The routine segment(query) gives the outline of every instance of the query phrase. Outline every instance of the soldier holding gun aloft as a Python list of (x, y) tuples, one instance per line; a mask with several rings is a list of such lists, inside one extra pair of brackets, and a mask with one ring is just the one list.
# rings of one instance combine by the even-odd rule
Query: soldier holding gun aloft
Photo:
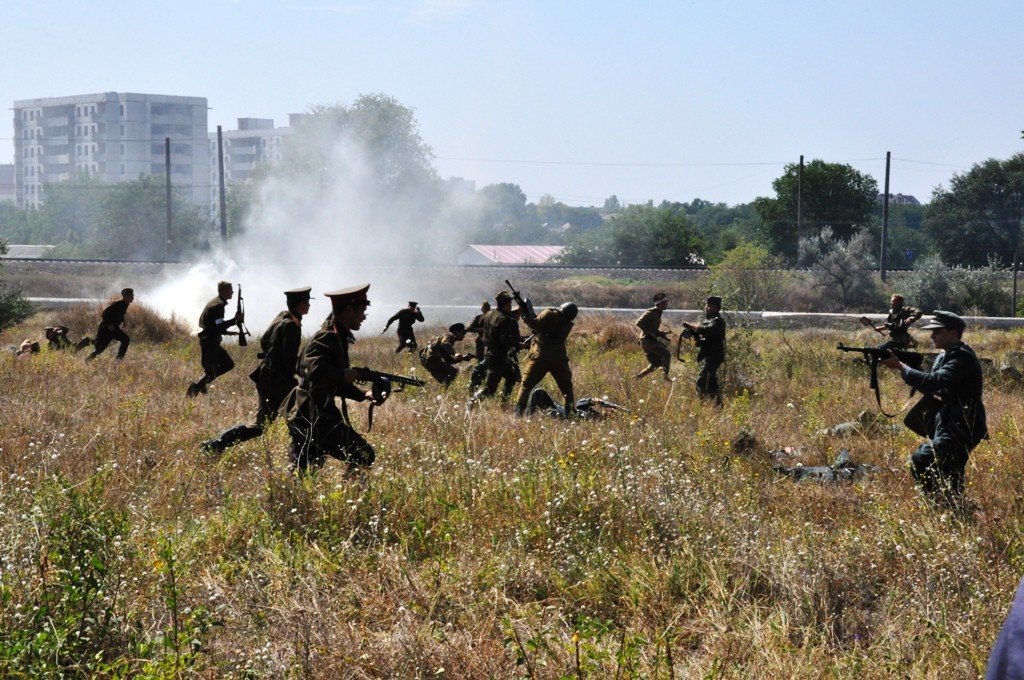
[(407, 307), (396, 312), (387, 322), (381, 333), (382, 336), (394, 322), (398, 321), (397, 332), (399, 343), (395, 350), (395, 355), (406, 349), (412, 353), (417, 348), (417, 344), (413, 326), (417, 321), (422, 323), (426, 321), (416, 301), (409, 301)]

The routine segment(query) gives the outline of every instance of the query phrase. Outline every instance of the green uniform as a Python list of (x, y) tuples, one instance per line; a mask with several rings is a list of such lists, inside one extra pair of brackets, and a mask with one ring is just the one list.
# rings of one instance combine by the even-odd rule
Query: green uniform
[(393, 322), (397, 321), (397, 335), (399, 339), (399, 344), (395, 350), (396, 355), (405, 349), (413, 351), (417, 348), (417, 344), (413, 327), (414, 323), (419, 322), (424, 322), (424, 316), (417, 306), (415, 309), (407, 308), (400, 310), (387, 321), (384, 331), (388, 329)]
[(722, 399), (717, 373), (719, 368), (725, 359), (725, 337), (726, 327), (724, 319), (718, 314), (709, 318), (705, 318), (697, 327), (696, 335), (697, 357), (700, 369), (696, 384), (698, 395), (707, 398), (713, 398), (717, 404), (721, 405)]
[(571, 370), (566, 349), (566, 340), (574, 325), (573, 321), (561, 309), (548, 308), (535, 317), (525, 319), (525, 323), (535, 332), (523, 372), (522, 382), (519, 388), (516, 409), (517, 413), (524, 413), (530, 393), (547, 374), (551, 375), (564, 398), (566, 412), (571, 413), (575, 407), (575, 401)]
[[(343, 328), (340, 334), (335, 328), (318, 331), (307, 343), (298, 360), (299, 384), (288, 396), (281, 408), (287, 415), (288, 427), (292, 438), (291, 463), (302, 471), (311, 465), (318, 468), (324, 464), (326, 455), (361, 466), (371, 466), (375, 459), (375, 450), (350, 424), (343, 400), (366, 401), (365, 392), (346, 379), (345, 374), (350, 365), (348, 353), (349, 333)], [(334, 397), (342, 397), (342, 409), (338, 407)]]
[(474, 395), (474, 399), (494, 395), (502, 379), (514, 381), (518, 368), (515, 358), (520, 342), (518, 322), (509, 314), (498, 307), (485, 314), (481, 324), (484, 336), (486, 373), (483, 387)]
[(666, 343), (668, 334), (660, 329), (663, 310), (656, 305), (646, 310), (639, 318), (635, 324), (642, 332), (640, 343), (645, 354), (649, 365), (640, 375), (644, 375), (660, 368), (667, 377), (669, 372), (671, 357), (671, 353)]
[(119, 341), (118, 359), (123, 359), (130, 343), (130, 338), (122, 328), (130, 302), (123, 299), (114, 302), (104, 309), (94, 343), (94, 350), (88, 358), (92, 359), (102, 353), (113, 340)]
[(250, 374), (250, 378), (256, 383), (258, 406), (255, 424), (240, 424), (226, 430), (215, 438), (204, 443), (204, 448), (213, 451), (222, 451), (236, 443), (259, 437), (265, 426), (275, 418), (281, 405), (297, 383), (295, 372), (301, 341), (301, 318), (286, 309), (277, 315), (260, 339), (260, 362)]

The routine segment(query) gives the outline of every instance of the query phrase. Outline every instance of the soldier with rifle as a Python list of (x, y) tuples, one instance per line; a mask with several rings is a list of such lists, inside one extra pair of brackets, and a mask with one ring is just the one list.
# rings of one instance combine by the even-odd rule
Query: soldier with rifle
[(446, 332), (431, 339), (424, 348), (420, 349), (419, 356), (421, 364), (431, 375), (435, 379), (445, 387), (449, 386), (459, 374), (455, 364), (471, 359), (474, 355), (457, 352), (454, 345), (465, 338), (466, 329), (463, 323), (455, 323), (450, 326)]
[(391, 324), (397, 321), (397, 334), (399, 343), (395, 350), (395, 355), (405, 350), (412, 352), (416, 350), (417, 344), (413, 326), (416, 322), (424, 322), (424, 317), (416, 301), (409, 301), (407, 307), (400, 310), (390, 317), (381, 333), (381, 336), (387, 331)]
[(988, 434), (985, 406), (982, 399), (983, 377), (981, 364), (971, 347), (961, 340), (967, 324), (960, 316), (948, 311), (936, 310), (932, 318), (922, 329), (931, 331), (931, 339), (936, 349), (940, 351), (929, 373), (913, 368), (894, 354), (880, 361), (881, 365), (899, 372), (904, 382), (924, 395), (904, 421), (911, 429), (927, 438), (911, 456), (911, 469), (916, 482), (928, 497), (954, 510), (964, 510), (963, 493), (965, 467), (970, 453)]
[(890, 309), (884, 323), (876, 326), (867, 317), (862, 317), (861, 321), (883, 335), (888, 334), (889, 340), (880, 347), (888, 349), (898, 349), (903, 350), (910, 349), (916, 346), (916, 340), (909, 334), (909, 327), (923, 315), (922, 311), (916, 308), (905, 305), (903, 294), (893, 294), (890, 299)]
[(513, 289), (513, 294), (526, 314), (524, 321), (534, 333), (518, 393), (515, 411), (517, 415), (523, 415), (531, 392), (547, 374), (551, 375), (564, 399), (564, 410), (569, 415), (575, 415), (575, 397), (571, 370), (567, 353), (566, 343), (579, 310), (575, 303), (567, 302), (556, 308), (547, 308), (538, 315), (533, 314), (532, 306)]
[(665, 380), (670, 380), (669, 373), (671, 358), (671, 352), (668, 345), (670, 332), (661, 330), (662, 315), (668, 305), (668, 296), (662, 292), (658, 292), (653, 298), (654, 306), (646, 310), (634, 324), (641, 330), (640, 343), (648, 362), (648, 366), (634, 377), (639, 379), (660, 368), (663, 373)]
[(717, 406), (722, 406), (722, 397), (717, 375), (717, 371), (725, 359), (725, 340), (726, 326), (721, 314), (722, 298), (718, 296), (708, 296), (704, 310), (705, 319), (699, 323), (684, 322), (683, 326), (693, 334), (693, 338), (698, 349), (697, 358), (700, 368), (696, 384), (697, 392), (700, 397), (713, 400)]
[(258, 407), (254, 424), (240, 424), (226, 430), (213, 439), (203, 442), (202, 449), (219, 454), (236, 443), (256, 438), (275, 417), (281, 404), (297, 383), (295, 373), (302, 337), (302, 319), (309, 312), (311, 287), (306, 287), (285, 291), (287, 308), (278, 314), (260, 338), (259, 363), (249, 377), (255, 382), (258, 399)]
[[(230, 356), (222, 346), (223, 335), (244, 335), (244, 312), (238, 307), (234, 316), (229, 319), (224, 318), (227, 303), (234, 295), (234, 287), (230, 282), (220, 281), (217, 285), (217, 296), (210, 300), (204, 308), (199, 320), (200, 331), (199, 338), (203, 376), (191, 383), (187, 388), (186, 395), (191, 398), (201, 393), (206, 393), (208, 385), (218, 377), (234, 369), (234, 363)], [(238, 331), (228, 331), (232, 326), (237, 327)]]
[[(328, 456), (348, 462), (348, 473), (356, 474), (372, 465), (376, 457), (375, 450), (351, 425), (345, 401), (370, 402), (369, 423), (372, 428), (372, 408), (384, 403), (390, 395), (392, 382), (423, 386), (423, 381), (351, 366), (348, 347), (353, 333), (361, 328), (370, 302), (367, 296), (369, 283), (326, 293), (332, 302), (333, 324), (329, 329), (322, 329), (313, 335), (301, 352), (298, 362), (299, 384), (288, 395), (281, 407), (281, 413), (285, 415), (292, 441), (289, 457), (293, 469), (300, 473), (321, 467)], [(371, 390), (360, 389), (355, 383), (373, 381)], [(335, 401), (336, 397), (341, 397), (341, 409)]]
[(518, 324), (512, 315), (513, 296), (503, 290), (495, 295), (495, 308), (486, 313), (481, 323), (485, 348), (485, 355), (482, 363), (487, 367), (483, 387), (474, 392), (469, 405), (477, 403), (482, 399), (495, 394), (501, 381), (515, 378), (518, 369), (513, 354), (518, 351), (521, 342)]

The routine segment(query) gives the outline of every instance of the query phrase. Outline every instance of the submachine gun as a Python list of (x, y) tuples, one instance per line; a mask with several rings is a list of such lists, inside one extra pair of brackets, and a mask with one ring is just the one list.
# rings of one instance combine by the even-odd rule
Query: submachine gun
[(353, 369), (359, 376), (355, 381), (360, 382), (371, 382), (371, 389), (373, 400), (370, 405), (368, 413), (368, 432), (372, 427), (374, 406), (382, 404), (388, 399), (393, 391), (402, 391), (404, 387), (409, 386), (423, 387), (426, 383), (422, 380), (413, 377), (387, 373), (373, 370), (366, 367), (357, 367)]
[(522, 297), (520, 291), (516, 290), (509, 280), (505, 280), (505, 282), (512, 294), (514, 300), (526, 316), (526, 317), (531, 319), (536, 317), (532, 303), (530, 299)]
[[(882, 406), (878, 378), (878, 362), (894, 355), (905, 364), (916, 370), (921, 370), (924, 358), (923, 354), (916, 352), (876, 347), (852, 347), (839, 343), (836, 349), (846, 352), (857, 352), (863, 355), (870, 365), (870, 379), (869, 386), (874, 391), (879, 410), (885, 417), (892, 418), (896, 415), (887, 413)], [(911, 396), (915, 393), (912, 388)]]
[(237, 325), (238, 331), (238, 345), (245, 348), (248, 344), (248, 338), (251, 334), (244, 324), (244, 306), (241, 283), (238, 286), (238, 294), (236, 304), (236, 315), (239, 320)]

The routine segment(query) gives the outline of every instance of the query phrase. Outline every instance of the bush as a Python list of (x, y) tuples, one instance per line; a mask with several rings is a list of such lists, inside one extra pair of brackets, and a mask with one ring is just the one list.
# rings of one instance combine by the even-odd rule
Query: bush
[[(145, 304), (133, 303), (128, 309), (125, 328), (133, 342), (145, 342), (155, 344), (169, 342), (190, 334), (192, 330), (187, 324), (173, 316), (169, 319), (163, 317)], [(81, 303), (73, 305), (62, 311), (52, 313), (49, 317), (48, 325), (64, 325), (70, 329), (69, 334), (73, 340), (81, 336), (95, 334), (104, 308), (117, 298), (113, 298), (106, 303), (102, 304)]]

